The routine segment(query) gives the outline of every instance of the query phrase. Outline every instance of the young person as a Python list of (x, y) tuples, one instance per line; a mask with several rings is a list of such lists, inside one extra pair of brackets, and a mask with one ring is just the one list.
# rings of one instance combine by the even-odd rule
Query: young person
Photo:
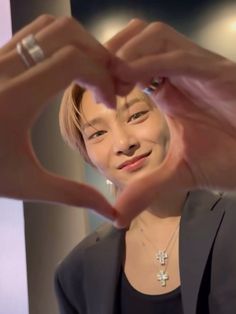
[[(234, 234), (236, 214), (236, 202), (227, 197), (201, 190), (189, 193), (177, 189), (168, 193), (156, 192), (156, 197), (144, 211), (131, 221), (128, 229), (118, 230), (108, 224), (93, 233), (79, 244), (59, 266), (56, 276), (56, 287), (61, 313), (119, 314), (134, 313), (182, 313), (191, 314), (195, 313), (234, 314), (236, 307), (236, 288), (233, 279), (236, 273), (236, 253), (228, 247)], [(118, 195), (129, 185), (138, 180), (146, 184), (143, 178), (160, 168), (168, 157), (169, 151), (170, 136), (165, 117), (151, 100), (136, 88), (126, 97), (118, 97), (116, 109), (110, 109), (96, 103), (91, 93), (82, 89), (74, 83), (65, 93), (60, 112), (60, 124), (63, 137), (74, 148), (78, 148), (85, 159), (114, 184)]]

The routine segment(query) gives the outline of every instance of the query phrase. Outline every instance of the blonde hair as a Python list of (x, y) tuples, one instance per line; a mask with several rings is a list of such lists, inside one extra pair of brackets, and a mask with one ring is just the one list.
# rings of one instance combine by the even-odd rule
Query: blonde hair
[(81, 130), (81, 118), (80, 109), (82, 101), (83, 93), (84, 95), (85, 90), (78, 85), (73, 82), (65, 91), (61, 103), (59, 114), (59, 121), (60, 131), (63, 138), (66, 143), (74, 150), (78, 149), (83, 157), (88, 163), (92, 165), (92, 163), (89, 158), (85, 145), (83, 137)]

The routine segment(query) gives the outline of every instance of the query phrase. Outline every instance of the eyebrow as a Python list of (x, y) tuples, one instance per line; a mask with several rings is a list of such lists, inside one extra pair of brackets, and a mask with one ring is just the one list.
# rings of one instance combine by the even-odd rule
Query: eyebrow
[[(125, 102), (119, 109), (119, 111), (123, 111), (122, 112), (128, 109), (138, 102), (145, 100), (145, 98), (140, 97), (138, 98), (139, 97), (132, 99), (129, 101), (125, 100)], [(96, 117), (96, 118), (90, 120), (83, 124), (82, 127), (83, 130), (89, 127), (93, 127), (93, 125), (99, 123), (103, 121), (104, 120), (100, 117)]]
[(125, 98), (125, 102), (119, 109), (119, 111), (123, 111), (128, 109), (138, 102), (144, 100), (145, 100), (145, 99), (141, 97), (137, 97), (137, 98), (132, 99), (129, 101), (128, 102)]
[(102, 122), (102, 118), (98, 117), (96, 118), (95, 118), (91, 120), (88, 121), (82, 125), (82, 130), (83, 130), (89, 127), (93, 127), (93, 123), (94, 124)]

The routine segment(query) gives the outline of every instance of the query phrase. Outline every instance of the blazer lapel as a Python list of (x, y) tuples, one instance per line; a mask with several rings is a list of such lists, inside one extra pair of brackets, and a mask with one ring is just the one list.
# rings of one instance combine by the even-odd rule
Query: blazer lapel
[(216, 235), (224, 215), (224, 211), (222, 206), (217, 206), (218, 201), (220, 200), (220, 196), (204, 191), (199, 191), (195, 192), (191, 192), (185, 204), (181, 220), (180, 235), (180, 272), (181, 282), (182, 300), (184, 309), (184, 313), (195, 314), (197, 309), (197, 305), (198, 295), (205, 267)]
[(124, 248), (125, 230), (116, 230), (113, 228), (109, 235), (107, 235), (105, 239), (93, 246), (87, 249), (85, 257), (85, 286), (87, 298), (86, 302), (88, 306), (87, 313), (90, 314), (110, 314), (115, 313), (114, 310), (116, 298), (116, 290), (118, 287), (119, 278), (122, 262)]

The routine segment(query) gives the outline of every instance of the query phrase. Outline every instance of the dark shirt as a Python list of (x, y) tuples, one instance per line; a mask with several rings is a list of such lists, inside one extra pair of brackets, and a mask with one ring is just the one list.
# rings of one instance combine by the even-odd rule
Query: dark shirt
[(120, 298), (119, 313), (122, 314), (179, 314), (183, 314), (181, 299), (181, 291), (179, 287), (172, 291), (161, 295), (150, 295), (144, 294), (138, 291), (131, 286), (123, 270), (121, 272), (119, 289), (120, 287)]

